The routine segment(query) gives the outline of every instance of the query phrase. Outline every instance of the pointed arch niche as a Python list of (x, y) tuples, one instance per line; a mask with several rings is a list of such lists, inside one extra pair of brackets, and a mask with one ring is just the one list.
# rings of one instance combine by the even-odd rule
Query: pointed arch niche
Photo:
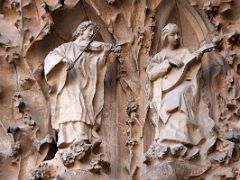
[(201, 13), (201, 12), (190, 5), (187, 0), (162, 0), (159, 5), (156, 9), (156, 21), (155, 34), (152, 43), (150, 54), (151, 55), (155, 54), (160, 51), (161, 45), (161, 29), (168, 23), (175, 23), (179, 26), (181, 33), (182, 37), (181, 42), (182, 40), (182, 45), (188, 48), (192, 51), (196, 50), (202, 42), (209, 40), (209, 35), (214, 32), (214, 28), (205, 15)]
[[(153, 56), (158, 53), (161, 49), (161, 31), (164, 26), (169, 23), (176, 23), (179, 27), (182, 38), (181, 39), (181, 44), (192, 52), (196, 50), (203, 44), (210, 41), (213, 36), (215, 32), (215, 28), (210, 22), (208, 18), (202, 12), (195, 8), (191, 6), (187, 0), (162, 0), (156, 9), (156, 14), (155, 18), (156, 24), (154, 32), (154, 36), (152, 40), (152, 44), (150, 52), (150, 56)], [(214, 119), (213, 115), (211, 112), (216, 106), (211, 98), (215, 96), (214, 93), (215, 93), (213, 89), (211, 89), (213, 83), (213, 78), (211, 74), (215, 71), (213, 61), (214, 56), (209, 53), (208, 52), (208, 56), (203, 56), (201, 63), (201, 73), (198, 74), (202, 79), (205, 84), (203, 90), (208, 98), (211, 99), (210, 112), (210, 116)], [(150, 122), (147, 119), (144, 128), (144, 153), (148, 149), (153, 140), (154, 135), (153, 132), (153, 128)], [(203, 72), (204, 75), (200, 74)], [(218, 73), (221, 71), (217, 71)]]

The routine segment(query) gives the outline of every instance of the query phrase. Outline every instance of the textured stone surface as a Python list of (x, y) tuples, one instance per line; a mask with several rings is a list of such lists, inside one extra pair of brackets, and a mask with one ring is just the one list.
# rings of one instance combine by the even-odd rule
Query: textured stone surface
[[(240, 179), (239, 152), (240, 112), (239, 75), (240, 71), (239, 48), (240, 37), (239, 33), (240, 1), (236, 0), (90, 0), (48, 0), (44, 1), (32, 0), (0, 0), (0, 111), (1, 117), (0, 122), (0, 179), (105, 179), (174, 179), (181, 177), (181, 179)], [(49, 94), (49, 86), (44, 76), (44, 60), (51, 51), (63, 44), (73, 41), (72, 36), (79, 24), (87, 19), (96, 23), (100, 30), (95, 37), (95, 41), (109, 43), (115, 47), (114, 52), (109, 55), (106, 73), (99, 76), (104, 76), (104, 87), (98, 91), (104, 93), (103, 108), (101, 115), (101, 125), (98, 134), (101, 139), (93, 139), (72, 145), (68, 152), (61, 153), (61, 149), (57, 146), (58, 136), (52, 125), (51, 98)], [(193, 76), (197, 82), (191, 83), (191, 93), (182, 93), (188, 97), (183, 101), (194, 114), (194, 126), (188, 127), (188, 123), (183, 124), (178, 120), (187, 118), (171, 110), (170, 114), (176, 114), (169, 122), (159, 126), (161, 118), (153, 120), (151, 108), (151, 80), (148, 69), (152, 58), (163, 51), (162, 30), (168, 23), (175, 23), (179, 28), (181, 46), (189, 50), (190, 54), (212, 42), (216, 45), (215, 51), (205, 52), (197, 64), (191, 65), (188, 69), (199, 68)], [(169, 129), (168, 125), (176, 125), (175, 121), (179, 121), (178, 125), (179, 133), (194, 127), (200, 131), (201, 137), (197, 143), (180, 141), (178, 136), (166, 133)], [(176, 89), (186, 83), (182, 81), (167, 93), (183, 92)], [(180, 101), (179, 95), (170, 100), (166, 98), (170, 105)], [(181, 59), (180, 53), (166, 53), (174, 59)], [(166, 141), (166, 139), (177, 140), (179, 144)], [(191, 139), (194, 135), (189, 132), (186, 137)], [(157, 103), (161, 104), (162, 99), (158, 99)], [(172, 132), (177, 130), (172, 126)], [(190, 76), (183, 76), (185, 80)], [(172, 62), (171, 64), (180, 65)]]

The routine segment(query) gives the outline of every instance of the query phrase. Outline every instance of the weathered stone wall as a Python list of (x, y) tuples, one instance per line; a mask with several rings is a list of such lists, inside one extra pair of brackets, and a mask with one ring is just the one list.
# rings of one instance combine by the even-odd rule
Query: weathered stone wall
[[(240, 179), (239, 153), (240, 129), (239, 68), (240, 34), (239, 29), (240, 1), (236, 0), (80, 0), (76, 1), (70, 0), (63, 1), (51, 0), (42, 1), (38, 0), (0, 0), (0, 98), (1, 103), (0, 112), (1, 116), (0, 121), (0, 179), (27, 179), (41, 177), (46, 178), (48, 173), (55, 170), (45, 170), (41, 162), (54, 158), (57, 151), (56, 141), (56, 132), (52, 131), (49, 95), (49, 88), (45, 80), (43, 71), (44, 59), (49, 52), (63, 43), (71, 41), (72, 34), (82, 20), (92, 20), (100, 27), (100, 31), (95, 40), (109, 42), (122, 48), (120, 54), (111, 55), (105, 80), (105, 96), (101, 127), (99, 133), (103, 140), (101, 147), (110, 164), (109, 171), (96, 174), (87, 171), (81, 172), (70, 171), (62, 176), (63, 179), (76, 179), (82, 177), (105, 179), (172, 179), (177, 177), (181, 179), (185, 177), (195, 179)], [(154, 134), (154, 129), (148, 118), (149, 101), (148, 96), (148, 80), (146, 69), (150, 58), (161, 50), (161, 30), (169, 22), (178, 24), (182, 36), (181, 43), (193, 52), (207, 42), (213, 41), (217, 44), (216, 51), (205, 53), (201, 62), (201, 69), (198, 74), (200, 85), (199, 89), (198, 106), (195, 113), (207, 115), (199, 119), (211, 133), (201, 144), (200, 153), (190, 160), (174, 157), (175, 162), (165, 158), (165, 162), (157, 161), (152, 164), (144, 163), (145, 154), (153, 142)], [(212, 120), (210, 125), (207, 117)]]

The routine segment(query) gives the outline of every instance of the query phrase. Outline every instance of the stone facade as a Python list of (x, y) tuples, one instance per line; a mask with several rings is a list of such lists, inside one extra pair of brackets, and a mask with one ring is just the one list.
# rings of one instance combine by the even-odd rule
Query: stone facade
[(197, 179), (215, 180), (226, 179), (240, 179), (240, 95), (239, 91), (240, 67), (239, 53), (240, 49), (239, 12), (240, 4), (239, 0), (83, 0), (0, 0), (0, 56), (1, 64), (0, 89), (1, 113), (0, 126), (0, 179), (19, 180), (30, 179), (34, 180), (47, 179), (95, 179), (104, 180), (111, 179), (158, 180)]

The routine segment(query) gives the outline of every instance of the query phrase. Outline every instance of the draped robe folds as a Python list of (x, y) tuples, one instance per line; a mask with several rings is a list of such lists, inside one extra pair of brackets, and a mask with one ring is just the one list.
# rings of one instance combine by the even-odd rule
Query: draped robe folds
[(73, 68), (67, 72), (68, 67), (67, 63), (74, 62), (88, 44), (87, 40), (79, 43), (71, 42), (63, 44), (49, 53), (45, 60), (44, 69), (45, 77), (50, 87), (51, 117), (51, 121), (53, 129), (58, 130), (62, 124), (81, 122), (89, 126), (100, 126), (101, 122), (101, 113), (103, 108), (104, 98), (104, 79), (106, 71), (106, 54), (109, 53), (102, 48), (103, 43), (94, 41), (86, 51), (85, 50)]
[(189, 69), (187, 73), (183, 82), (179, 85), (169, 92), (163, 93), (161, 89), (162, 78), (167, 78), (168, 73), (171, 73), (171, 66), (169, 62), (172, 60), (182, 60), (187, 57), (190, 53), (188, 49), (184, 48), (180, 48), (175, 50), (170, 54), (168, 50), (164, 49), (154, 56), (151, 61), (147, 68), (148, 76), (150, 80), (150, 110), (151, 114), (150, 118), (153, 123), (158, 128), (155, 135), (155, 139), (161, 142), (177, 142), (185, 144), (190, 144), (197, 145), (202, 138), (200, 130), (198, 129), (193, 109), (194, 103), (194, 98), (198, 91), (197, 74), (200, 66), (197, 66), (193, 69)]

